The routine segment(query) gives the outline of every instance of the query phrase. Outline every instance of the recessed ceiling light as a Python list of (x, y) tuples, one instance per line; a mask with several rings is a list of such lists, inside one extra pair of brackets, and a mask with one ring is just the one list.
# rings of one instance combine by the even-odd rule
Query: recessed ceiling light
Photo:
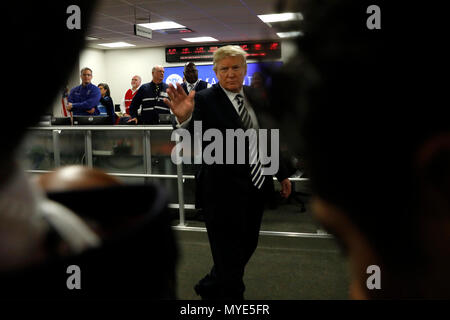
[(218, 41), (217, 39), (210, 37), (195, 37), (191, 38), (182, 38), (182, 40), (190, 42), (209, 42)]
[(134, 47), (135, 45), (124, 42), (116, 42), (112, 43), (106, 43), (100, 44), (98, 45), (103, 46), (111, 48), (129, 47)]
[(289, 32), (283, 32), (277, 33), (277, 37), (278, 36), (281, 38), (290, 38), (302, 36), (304, 34), (300, 31), (293, 31)]
[(148, 28), (152, 30), (163, 30), (181, 28), (185, 28), (185, 26), (184, 26), (172, 21), (163, 21), (161, 22), (150, 23), (146, 23), (138, 24), (139, 25)]
[(258, 16), (263, 22), (268, 23), (275, 22), (294, 21), (303, 20), (303, 15), (299, 12), (297, 13), (282, 13), (274, 14), (258, 15)]

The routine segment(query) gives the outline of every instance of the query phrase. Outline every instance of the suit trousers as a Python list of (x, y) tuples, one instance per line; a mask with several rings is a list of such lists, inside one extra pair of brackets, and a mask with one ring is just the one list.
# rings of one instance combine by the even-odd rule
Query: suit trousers
[(242, 300), (245, 289), (243, 279), (245, 267), (257, 247), (262, 217), (264, 209), (263, 192), (249, 183), (248, 187), (243, 190), (224, 190), (212, 201), (207, 201), (204, 206), (205, 221), (214, 265), (208, 275), (198, 283), (202, 298)]

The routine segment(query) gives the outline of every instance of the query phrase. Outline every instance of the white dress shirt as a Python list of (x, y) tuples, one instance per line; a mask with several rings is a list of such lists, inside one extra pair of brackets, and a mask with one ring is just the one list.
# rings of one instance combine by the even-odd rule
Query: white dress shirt
[[(239, 115), (238, 106), (236, 99), (235, 100), (236, 95), (241, 94), (241, 95), (244, 99), (244, 107), (246, 108), (250, 115), (253, 125), (254, 128), (257, 129), (259, 128), (259, 123), (258, 123), (256, 115), (251, 105), (246, 97), (242, 87), (239, 93), (235, 93), (227, 90), (225, 89), (219, 84), (220, 86), (227, 96), (235, 109), (238, 115)], [(187, 120), (182, 123), (179, 122), (177, 118), (176, 119), (177, 124), (176, 128), (187, 128), (187, 127), (190, 122), (192, 118), (192, 113), (191, 115)]]

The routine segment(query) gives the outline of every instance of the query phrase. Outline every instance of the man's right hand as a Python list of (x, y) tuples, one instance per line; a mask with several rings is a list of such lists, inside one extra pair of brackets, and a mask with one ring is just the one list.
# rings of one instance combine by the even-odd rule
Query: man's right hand
[(138, 124), (138, 122), (137, 118), (132, 118), (128, 120), (127, 123), (134, 122), (136, 123), (134, 124)]
[(169, 84), (169, 88), (166, 91), (170, 99), (164, 99), (164, 103), (168, 105), (180, 123), (185, 122), (190, 117), (193, 112), (195, 103), (194, 99), (195, 95), (195, 90), (191, 90), (188, 96), (180, 84), (175, 88), (173, 84)]

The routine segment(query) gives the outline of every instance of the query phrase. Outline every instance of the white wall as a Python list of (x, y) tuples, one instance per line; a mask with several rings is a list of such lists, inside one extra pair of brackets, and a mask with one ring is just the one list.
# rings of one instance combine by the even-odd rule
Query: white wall
[(105, 50), (89, 49), (85, 49), (82, 53), (79, 60), (79, 64), (78, 77), (79, 81), (78, 84), (81, 84), (80, 71), (82, 68), (87, 67), (91, 69), (93, 77), (92, 78), (92, 83), (96, 85), (102, 82), (107, 82), (108, 78), (107, 66), (105, 62)]
[(80, 78), (80, 71), (79, 64), (75, 63), (73, 70), (70, 74), (68, 79), (66, 83), (59, 84), (61, 88), (60, 87), (61, 90), (57, 95), (52, 105), (53, 116), (58, 117), (63, 116), (62, 109), (62, 104), (61, 100), (62, 96), (62, 91), (66, 85), (69, 89), (80, 84), (81, 79)]
[(151, 81), (152, 79), (151, 71), (154, 66), (159, 64), (164, 66), (168, 65), (165, 62), (165, 47), (159, 47), (157, 48), (125, 49), (117, 50), (105, 50), (105, 60), (107, 68), (107, 73), (108, 77), (106, 81), (110, 87), (112, 97), (114, 104), (119, 104), (122, 100), (126, 92), (131, 86), (131, 78), (135, 75), (141, 76), (143, 84)]
[[(106, 50), (88, 49), (84, 50), (80, 58), (79, 68), (88, 67), (93, 70), (93, 76), (92, 83), (97, 85), (99, 83), (104, 82), (109, 85), (114, 104), (119, 104), (122, 100), (126, 92), (131, 86), (131, 79), (134, 75), (138, 75), (142, 77), (142, 83), (146, 83), (152, 81), (151, 71), (152, 67), (159, 64), (165, 67), (172, 66), (181, 66), (185, 63), (165, 63), (165, 47), (158, 47), (156, 48), (149, 48), (127, 49)], [(282, 41), (282, 57), (280, 61), (287, 62), (289, 58), (295, 51), (295, 46), (286, 41)], [(211, 64), (210, 61), (205, 63), (197, 63), (198, 65), (205, 64)]]

